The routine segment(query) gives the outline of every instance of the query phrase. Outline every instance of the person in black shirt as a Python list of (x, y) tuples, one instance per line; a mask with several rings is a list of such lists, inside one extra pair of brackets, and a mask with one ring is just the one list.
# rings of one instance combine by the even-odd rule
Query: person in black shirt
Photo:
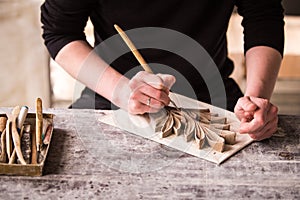
[[(169, 92), (171, 86), (173, 91), (189, 96), (177, 75), (167, 71), (162, 74), (150, 74), (146, 72), (139, 72), (135, 75), (128, 75), (130, 71), (138, 65), (133, 57), (128, 53), (112, 61), (105, 54), (118, 52), (118, 47), (102, 45), (116, 34), (113, 25), (118, 23), (124, 30), (132, 30), (149, 27), (158, 27), (164, 30), (172, 30), (191, 38), (203, 47), (216, 66), (222, 84), (214, 85), (215, 75), (209, 78), (205, 77), (183, 58), (168, 51), (156, 49), (142, 49), (142, 54), (149, 63), (159, 63), (163, 66), (170, 66), (187, 80), (190, 87), (198, 100), (210, 103), (217, 101), (218, 97), (214, 97), (211, 93), (223, 87), (225, 91), (226, 108), (234, 112), (241, 121), (240, 133), (249, 133), (255, 140), (260, 140), (270, 137), (277, 129), (277, 116), (278, 108), (269, 101), (271, 97), (283, 55), (284, 37), (283, 28), (283, 10), (280, 0), (236, 0), (222, 1), (214, 0), (192, 1), (175, 0), (155, 1), (133, 0), (128, 1), (106, 0), (46, 0), (41, 9), (41, 20), (43, 24), (43, 38), (51, 56), (59, 64), (72, 76), (86, 85), (87, 87), (82, 93), (82, 97), (73, 104), (71, 108), (84, 108), (111, 109), (111, 104), (124, 109), (133, 114), (141, 114), (149, 112), (156, 112), (170, 103)], [(240, 90), (237, 84), (229, 77), (233, 70), (233, 64), (227, 56), (227, 49), (226, 30), (235, 5), (239, 14), (243, 16), (244, 38), (244, 43), (247, 71), (247, 87), (244, 95)], [(84, 33), (84, 28), (89, 17), (94, 26), (95, 41), (94, 48), (87, 43)], [(107, 52), (97, 53), (97, 46), (102, 46)], [(189, 47), (177, 45), (174, 37), (175, 48), (179, 50)], [(160, 67), (156, 67), (156, 72), (162, 72)], [(200, 61), (203, 55), (199, 52)], [(211, 66), (207, 71), (213, 71)], [(213, 80), (208, 84), (207, 79)]]

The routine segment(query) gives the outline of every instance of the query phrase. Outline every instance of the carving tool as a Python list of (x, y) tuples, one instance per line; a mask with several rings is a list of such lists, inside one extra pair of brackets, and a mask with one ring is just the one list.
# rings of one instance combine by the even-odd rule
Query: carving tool
[[(16, 122), (20, 112), (20, 107), (18, 106), (16, 106), (13, 110), (11, 114), (7, 114), (8, 119), (6, 128), (6, 132), (7, 154), (10, 161), (10, 163), (14, 161), (15, 157), (15, 155), (16, 153), (19, 159), (22, 164), (26, 164), (21, 151), (21, 141), (19, 133), (17, 129), (17, 122)], [(14, 152), (15, 152), (14, 154), (12, 150), (12, 146), (11, 137), (14, 144)]]
[(43, 145), (44, 143), (44, 142), (47, 132), (49, 126), (53, 124), (52, 123), (49, 119), (45, 118), (43, 118), (43, 128), (42, 135)]
[(22, 127), (26, 119), (26, 118), (28, 111), (28, 107), (26, 106), (22, 106), (22, 107), (18, 116), (17, 121), (17, 127), (19, 132)]
[(1, 163), (5, 163), (7, 162), (6, 159), (6, 140), (5, 142), (6, 137), (6, 133), (5, 126), (6, 128), (7, 118), (5, 117), (0, 117), (0, 124), (1, 140), (1, 150), (0, 161)]
[(5, 117), (0, 117), (0, 132), (1, 134), (4, 130), (6, 126), (7, 120), (7, 118)]
[(42, 100), (39, 98), (37, 98), (36, 101), (36, 146), (38, 153), (41, 149), (42, 145), (42, 139), (43, 125), (43, 121), (42, 104)]
[[(153, 72), (149, 65), (146, 62), (142, 56), (136, 48), (135, 46), (126, 34), (119, 26), (115, 24), (114, 27), (117, 31), (126, 44), (129, 48), (133, 54), (134, 56), (143, 68), (146, 71), (153, 74)], [(170, 99), (170, 101), (178, 110), (178, 108), (174, 101)]]
[(31, 125), (29, 124), (24, 124), (24, 128), (23, 135), (21, 138), (22, 138), (21, 148), (23, 156), (27, 164), (30, 164), (31, 160), (31, 151), (32, 153), (31, 148)]
[(6, 137), (6, 153), (8, 158), (10, 158), (12, 151), (12, 141), (11, 128), (11, 124), (10, 120), (7, 120), (6, 127), (6, 135), (5, 133)]
[(14, 144), (14, 148), (15, 147), (9, 159), (9, 164), (11, 164), (15, 162), (16, 156), (17, 156), (20, 163), (25, 165), (26, 163), (21, 150), (21, 140), (23, 133), (23, 124), (26, 118), (28, 111), (28, 107), (26, 106), (24, 106), (20, 109), (18, 106), (18, 110), (13, 110), (12, 115), (13, 116), (12, 123), (11, 132), (12, 130), (12, 136)]
[(15, 162), (16, 156), (16, 154), (18, 158), (20, 162), (20, 163), (25, 165), (27, 164), (23, 156), (21, 149), (21, 140), (23, 133), (24, 128), (23, 125), (20, 131), (20, 136), (16, 127), (16, 123), (13, 122), (12, 129), (12, 134), (15, 147), (11, 156), (9, 160), (9, 164), (13, 164)]
[(19, 159), (21, 163), (25, 165), (26, 163), (23, 157), (21, 150), (21, 141), (19, 133), (17, 129), (17, 123), (16, 121), (19, 115), (20, 111), (20, 107), (18, 106), (12, 111), (11, 120), (12, 125), (11, 128), (12, 136), (15, 149), (17, 156)]
[(49, 124), (46, 129), (45, 134), (43, 141), (43, 144), (48, 145), (50, 142), (50, 138), (53, 127), (53, 125), (51, 124)]
[(34, 129), (33, 129), (31, 137), (31, 143), (32, 147), (31, 148), (32, 151), (31, 154), (32, 152), (31, 157), (31, 164), (37, 164), (37, 152), (36, 137), (36, 133), (34, 131)]
[(115, 24), (114, 27), (120, 35), (131, 51), (135, 57), (141, 65), (145, 71), (150, 72), (148, 73), (153, 73), (152, 69), (150, 67), (146, 62), (139, 52), (136, 48), (135, 46), (129, 38), (125, 33), (119, 26)]
[(6, 138), (5, 139), (6, 135), (6, 129), (2, 132), (1, 139), (1, 150), (0, 161), (1, 163), (5, 163), (7, 162), (6, 151), (6, 140), (5, 142)]
[(18, 106), (17, 106), (13, 109), (12, 114), (6, 114), (8, 118), (6, 125), (6, 151), (8, 158), (10, 158), (12, 153), (12, 129), (13, 129), (12, 125), (14, 124), (16, 127), (16, 120), (18, 116), (20, 111), (20, 107)]

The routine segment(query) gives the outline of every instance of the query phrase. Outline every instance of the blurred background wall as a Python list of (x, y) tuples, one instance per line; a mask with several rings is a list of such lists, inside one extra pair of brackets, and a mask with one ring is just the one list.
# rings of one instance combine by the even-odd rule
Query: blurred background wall
[[(41, 36), (40, 11), (40, 6), (44, 0), (0, 0), (0, 76), (1, 80), (0, 91), (0, 107), (4, 106), (27, 105), (33, 108), (36, 97), (43, 97), (44, 107), (67, 107), (71, 104), (72, 100), (78, 97), (83, 86), (70, 77), (67, 73), (54, 62), (49, 57)], [(300, 114), (300, 7), (300, 0), (284, 0), (283, 4), (286, 8), (285, 24), (286, 39), (285, 52), (285, 56), (276, 85), (272, 100), (279, 108), (281, 114)], [(228, 41), (229, 55), (235, 62), (235, 70), (232, 76), (244, 90), (245, 86), (245, 70), (243, 52), (243, 29), (240, 24), (242, 19), (234, 12), (231, 19), (228, 34)], [(91, 23), (88, 23), (86, 28), (87, 38), (90, 43), (93, 44), (93, 38), (92, 34), (93, 30)]]
[(51, 95), (49, 73), (49, 57), (43, 44), (41, 36), (41, 25), (39, 21), (39, 8), (42, 2), (41, 0), (0, 0), (0, 78), (1, 82), (0, 89), (0, 106), (8, 106), (23, 105), (34, 106), (36, 97), (42, 97), (44, 106), (49, 107), (51, 103), (50, 99)]

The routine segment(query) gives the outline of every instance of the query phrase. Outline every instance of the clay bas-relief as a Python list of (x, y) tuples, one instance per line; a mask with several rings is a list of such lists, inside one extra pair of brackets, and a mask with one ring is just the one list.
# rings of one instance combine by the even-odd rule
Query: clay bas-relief
[(208, 145), (218, 152), (223, 152), (226, 143), (232, 145), (236, 143), (236, 132), (230, 130), (230, 124), (228, 124), (226, 117), (221, 117), (217, 114), (211, 113), (209, 109), (178, 109), (171, 107), (166, 107), (161, 111), (151, 115), (155, 120), (155, 131), (160, 132), (162, 139), (173, 135), (177, 136), (183, 134), (186, 142), (195, 141), (199, 149), (201, 149)]

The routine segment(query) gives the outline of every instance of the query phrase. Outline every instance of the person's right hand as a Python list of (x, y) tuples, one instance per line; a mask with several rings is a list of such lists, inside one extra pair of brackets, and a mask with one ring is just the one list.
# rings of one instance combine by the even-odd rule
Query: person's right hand
[(143, 71), (141, 71), (134, 76), (129, 82), (129, 87), (130, 85), (131, 92), (129, 96), (128, 105), (127, 111), (132, 114), (138, 114), (151, 113), (158, 112), (162, 108), (170, 103), (169, 92), (170, 89), (175, 82), (175, 77), (171, 75), (163, 74), (153, 74)]

